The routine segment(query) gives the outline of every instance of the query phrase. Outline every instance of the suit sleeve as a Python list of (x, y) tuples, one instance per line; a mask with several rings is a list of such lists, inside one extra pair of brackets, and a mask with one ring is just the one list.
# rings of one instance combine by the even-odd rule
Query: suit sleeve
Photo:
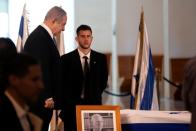
[(48, 98), (52, 97), (52, 92), (54, 92), (53, 86), (54, 85), (50, 83), (54, 80), (52, 80), (52, 74), (50, 73), (54, 72), (50, 69), (52, 69), (52, 63), (49, 50), (48, 48), (44, 46), (44, 42), (45, 43), (47, 42), (42, 38), (37, 38), (29, 37), (26, 42), (25, 44), (24, 51), (33, 56), (37, 58), (41, 63), (42, 72), (44, 85), (45, 87), (43, 92), (44, 92), (41, 97), (46, 100)]
[(103, 63), (102, 67), (103, 65), (102, 70), (103, 68), (102, 73), (103, 74), (102, 81), (102, 91), (107, 87), (108, 75), (108, 71), (107, 60), (106, 55), (103, 55)]

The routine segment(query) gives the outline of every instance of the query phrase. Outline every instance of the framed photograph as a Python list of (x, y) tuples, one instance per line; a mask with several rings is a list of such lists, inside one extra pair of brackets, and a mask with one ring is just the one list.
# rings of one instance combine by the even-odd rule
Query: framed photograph
[(120, 113), (120, 106), (99, 105), (77, 105), (76, 107), (77, 125), (77, 131), (121, 131)]

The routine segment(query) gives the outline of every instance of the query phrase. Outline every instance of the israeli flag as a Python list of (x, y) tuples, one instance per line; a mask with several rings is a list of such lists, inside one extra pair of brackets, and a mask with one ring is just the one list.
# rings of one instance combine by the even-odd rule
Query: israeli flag
[(155, 72), (152, 60), (152, 57), (151, 50), (148, 38), (147, 28), (145, 23), (144, 20), (143, 11), (141, 15), (141, 16), (138, 39), (137, 45), (136, 54), (134, 62), (134, 67), (132, 81), (131, 98), (130, 102), (130, 106), (132, 109), (143, 110), (157, 110), (159, 109), (157, 95), (157, 91), (155, 85), (154, 87)]
[(20, 52), (22, 51), (27, 38), (29, 36), (28, 25), (28, 21), (26, 7), (26, 3), (23, 8), (23, 12), (21, 18), (19, 29), (18, 37), (17, 42), (17, 51)]

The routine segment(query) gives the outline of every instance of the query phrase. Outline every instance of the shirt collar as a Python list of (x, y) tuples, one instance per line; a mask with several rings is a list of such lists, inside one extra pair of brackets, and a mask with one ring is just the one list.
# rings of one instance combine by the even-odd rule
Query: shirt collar
[(85, 54), (78, 49), (77, 49), (79, 53), (81, 59), (82, 58), (85, 56), (89, 57), (87, 58), (89, 59), (90, 58), (90, 54), (91, 52), (90, 50), (88, 54)]
[(25, 108), (22, 108), (18, 103), (11, 95), (9, 92), (5, 91), (5, 94), (11, 102), (14, 107), (18, 117), (20, 118), (26, 115), (28, 110), (28, 106), (26, 104)]
[(46, 29), (49, 34), (51, 36), (52, 40), (54, 36), (51, 30), (46, 24), (42, 23), (41, 26), (45, 29)]

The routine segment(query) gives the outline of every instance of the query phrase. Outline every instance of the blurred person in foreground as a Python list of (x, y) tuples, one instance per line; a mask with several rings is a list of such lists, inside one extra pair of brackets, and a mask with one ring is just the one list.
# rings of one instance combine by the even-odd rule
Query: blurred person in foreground
[(34, 104), (37, 100), (38, 99), (38, 95), (43, 88), (42, 75), (41, 71), (41, 67), (37, 60), (34, 58), (26, 54), (17, 54), (14, 58), (7, 63), (3, 68), (3, 73), (2, 71), (3, 76), (1, 79), (1, 84), (0, 86), (4, 88), (5, 90), (4, 94), (0, 95), (0, 119), (1, 129), (3, 129), (9, 131), (13, 130), (13, 129), (17, 131), (41, 131), (42, 120), (37, 116), (29, 111), (29, 105), (30, 105)]
[(92, 114), (91, 120), (92, 126), (92, 130), (90, 131), (103, 131), (103, 126), (104, 122), (103, 117), (99, 114), (94, 114), (93, 116)]
[(185, 109), (191, 112), (192, 113), (191, 124), (191, 131), (196, 131), (196, 56), (192, 58), (186, 63), (184, 70), (183, 88), (182, 90), (183, 100), (185, 105)]
[(64, 30), (67, 20), (67, 14), (61, 7), (53, 6), (47, 13), (45, 17), (44, 22), (35, 29), (28, 37), (24, 46), (24, 52), (26, 52), (30, 54), (40, 60), (43, 74), (44, 89), (39, 97), (39, 99), (37, 103), (34, 107), (31, 107), (30, 110), (39, 116), (43, 119), (43, 126), (42, 131), (48, 131), (49, 125), (50, 122), (52, 117), (53, 109), (60, 109), (61, 84), (61, 74), (60, 59), (60, 55), (56, 46), (56, 41), (55, 43), (54, 37), (59, 34)]

